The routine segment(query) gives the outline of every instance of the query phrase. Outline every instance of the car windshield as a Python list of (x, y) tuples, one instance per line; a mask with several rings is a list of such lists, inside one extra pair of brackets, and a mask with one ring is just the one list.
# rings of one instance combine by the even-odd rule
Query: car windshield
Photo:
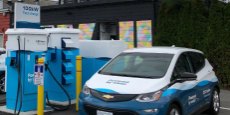
[(121, 54), (115, 58), (109, 63), (100, 71), (99, 70), (99, 74), (112, 75), (121, 76), (134, 77), (153, 78), (160, 78), (164, 76), (172, 59), (173, 55), (174, 54), (156, 53), (123, 53)]

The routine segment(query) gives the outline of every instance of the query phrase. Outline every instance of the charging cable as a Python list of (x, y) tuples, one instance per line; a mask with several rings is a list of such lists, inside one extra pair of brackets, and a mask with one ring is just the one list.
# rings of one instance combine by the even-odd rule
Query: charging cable
[[(15, 106), (14, 115), (19, 115), (21, 110), (22, 104), (22, 87), (21, 82), (20, 67), (20, 37), (17, 38), (18, 42), (18, 44), (19, 52), (18, 50), (19, 54), (18, 52), (19, 56), (19, 65), (17, 65), (17, 63), (15, 61), (13, 62), (15, 65), (17, 69), (18, 75), (18, 84), (17, 95), (16, 102)], [(18, 101), (19, 92), (20, 90), (20, 103), (19, 110), (17, 114), (16, 113)]]
[(45, 63), (45, 69), (47, 72), (47, 68), (53, 78), (56, 82), (62, 89), (64, 91), (68, 98), (69, 102), (67, 106), (62, 108), (54, 107), (54, 105), (50, 104), (50, 102), (48, 96), (48, 91), (46, 94), (48, 104), (52, 107), (50, 108), (52, 108), (57, 111), (63, 111), (67, 109), (71, 106), (71, 99), (68, 93), (58, 81), (53, 74), (48, 66), (49, 64), (49, 63), (48, 61), (46, 65)]

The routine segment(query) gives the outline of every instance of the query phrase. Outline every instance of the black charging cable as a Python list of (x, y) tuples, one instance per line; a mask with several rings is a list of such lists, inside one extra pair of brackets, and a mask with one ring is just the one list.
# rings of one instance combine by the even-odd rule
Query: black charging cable
[[(17, 93), (17, 97), (15, 106), (14, 115), (18, 115), (20, 114), (22, 103), (22, 88), (20, 75), (20, 71), (18, 66), (16, 62), (13, 63), (17, 66), (16, 67), (18, 72), (18, 76), (20, 77), (18, 77), (20, 82), (18, 82), (18, 88)], [(21, 94), (20, 101), (20, 105), (18, 113), (16, 114), (17, 104), (18, 101), (19, 89)]]
[[(19, 56), (19, 65), (17, 65), (17, 64), (14, 60), (14, 63), (16, 66), (18, 73), (18, 84), (17, 95), (15, 107), (14, 114), (15, 115), (19, 115), (21, 110), (22, 104), (22, 87), (21, 82), (20, 67), (20, 38), (18, 37), (17, 41), (18, 39), (18, 44), (19, 52), (18, 50), (19, 54), (18, 52)], [(18, 102), (19, 90), (20, 92), (20, 104), (18, 113), (16, 114), (17, 106)]]
[(49, 64), (49, 63), (48, 61), (46, 65), (45, 63), (45, 69), (47, 72), (47, 68), (53, 78), (56, 82), (62, 89), (66, 94), (68, 98), (69, 102), (68, 105), (62, 108), (54, 107), (54, 105), (50, 104), (50, 102), (48, 96), (48, 91), (46, 94), (48, 104), (52, 107), (50, 108), (52, 108), (57, 111), (63, 111), (67, 109), (71, 106), (71, 99), (68, 93), (58, 81), (53, 74), (48, 66)]

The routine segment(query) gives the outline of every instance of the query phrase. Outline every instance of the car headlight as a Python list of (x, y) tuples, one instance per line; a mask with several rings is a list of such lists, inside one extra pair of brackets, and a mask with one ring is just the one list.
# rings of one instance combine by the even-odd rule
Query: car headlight
[(83, 88), (83, 90), (82, 90), (85, 95), (89, 95), (90, 93), (90, 88), (85, 85)]
[(159, 100), (163, 92), (161, 91), (157, 91), (159, 92), (156, 92), (144, 94), (139, 95), (136, 99), (136, 101), (141, 102), (151, 102)]

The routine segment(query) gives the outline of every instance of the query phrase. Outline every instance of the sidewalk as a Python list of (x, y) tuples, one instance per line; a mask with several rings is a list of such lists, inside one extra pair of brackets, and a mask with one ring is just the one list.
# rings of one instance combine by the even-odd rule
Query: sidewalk
[[(75, 104), (71, 105), (71, 106), (68, 110), (64, 111), (55, 111), (44, 113), (44, 115), (78, 115), (78, 112), (75, 110), (76, 108)], [(0, 115), (14, 115), (12, 114), (11, 114), (3, 112), (0, 111)]]
[(71, 105), (71, 106), (68, 110), (64, 111), (54, 111), (45, 113), (44, 115), (78, 115), (78, 112), (76, 110), (76, 105), (74, 104), (75, 105)]

